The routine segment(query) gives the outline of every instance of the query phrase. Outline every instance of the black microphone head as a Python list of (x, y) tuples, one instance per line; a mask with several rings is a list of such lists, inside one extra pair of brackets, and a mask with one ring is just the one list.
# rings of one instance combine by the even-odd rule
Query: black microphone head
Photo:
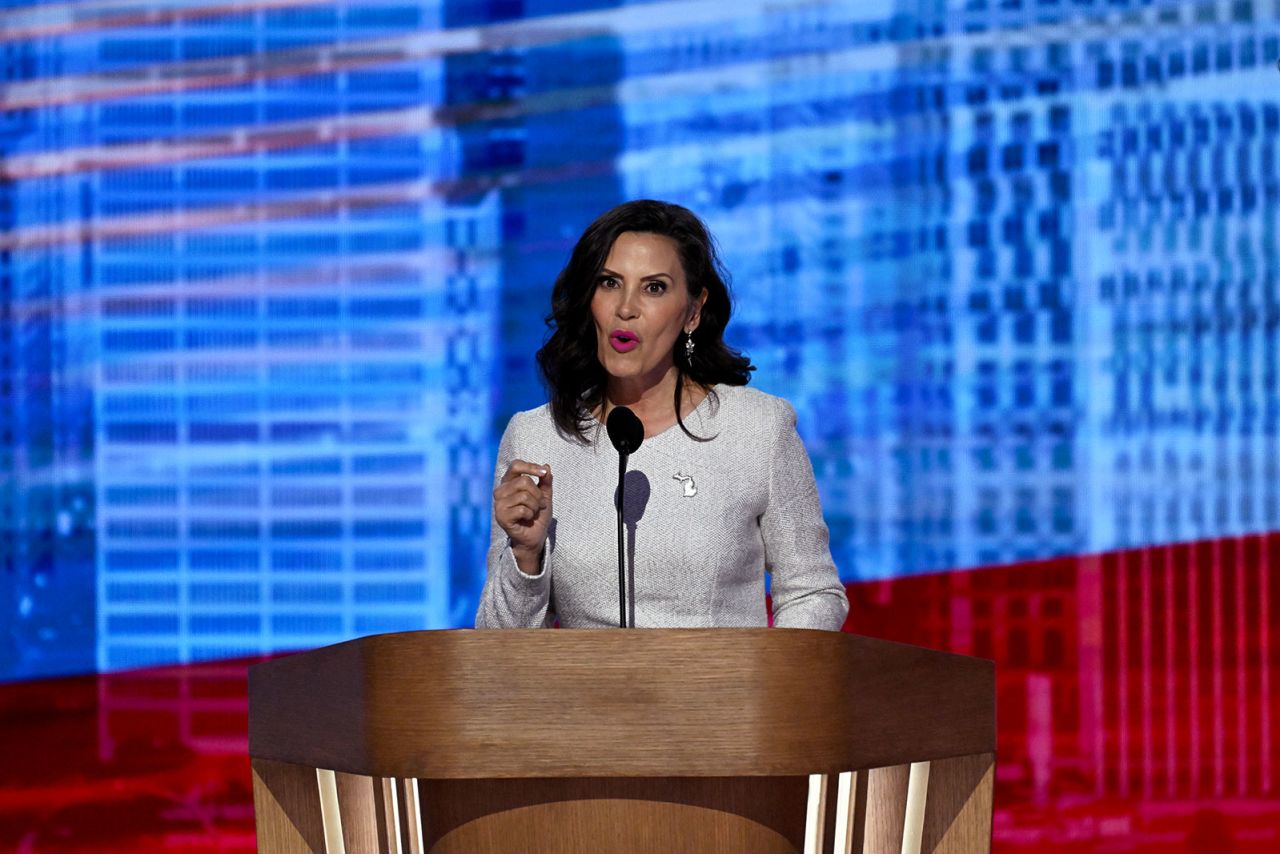
[(639, 448), (644, 438), (644, 428), (638, 417), (628, 408), (624, 406), (619, 406), (612, 409), (606, 420), (606, 428), (612, 444), (620, 454), (629, 455)]

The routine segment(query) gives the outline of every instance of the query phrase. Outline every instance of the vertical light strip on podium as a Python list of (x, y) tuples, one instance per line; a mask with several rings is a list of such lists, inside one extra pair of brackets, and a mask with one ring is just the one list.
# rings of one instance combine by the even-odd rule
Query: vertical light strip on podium
[(804, 843), (804, 854), (821, 854), (823, 847), (823, 836), (825, 813), (825, 803), (829, 776), (821, 774), (810, 774), (809, 781)]
[(316, 768), (316, 774), (326, 850), (326, 854), (345, 854), (345, 850), (335, 772), (331, 770)]
[[(858, 772), (841, 772), (837, 778), (834, 805), (835, 812), (832, 834), (832, 845), (827, 848), (824, 831), (830, 775), (810, 774), (809, 782), (804, 844), (804, 854), (819, 854), (829, 851), (839, 854), (855, 854), (854, 843), (858, 836), (856, 832), (859, 819), (854, 804), (857, 793)], [(921, 854), (929, 782), (930, 762), (913, 762), (909, 767), (905, 799), (902, 803), (902, 833), (900, 845), (901, 854)], [(855, 852), (862, 852), (863, 846), (859, 845)]]
[(839, 774), (837, 786), (836, 811), (832, 851), (836, 854), (852, 854), (852, 850), (855, 813), (853, 801), (856, 793), (857, 772), (843, 772)]
[(921, 850), (930, 768), (930, 762), (911, 762), (908, 783), (901, 854), (918, 854)]
[(406, 854), (424, 854), (425, 850), (419, 795), (418, 778), (407, 778), (400, 781), (403, 785), (404, 804), (403, 817), (404, 822), (403, 829), (405, 837), (404, 849)]

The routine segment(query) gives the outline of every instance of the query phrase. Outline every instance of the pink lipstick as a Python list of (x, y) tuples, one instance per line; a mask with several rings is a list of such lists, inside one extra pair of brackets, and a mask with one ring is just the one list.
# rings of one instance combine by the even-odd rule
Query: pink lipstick
[(640, 342), (639, 337), (634, 333), (627, 330), (617, 329), (610, 333), (609, 340), (611, 345), (616, 352), (623, 353), (629, 352), (637, 347)]

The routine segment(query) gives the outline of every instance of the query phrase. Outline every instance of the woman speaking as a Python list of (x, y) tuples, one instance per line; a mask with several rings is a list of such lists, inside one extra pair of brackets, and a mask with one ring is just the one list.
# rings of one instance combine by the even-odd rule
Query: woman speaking
[(632, 456), (623, 489), (629, 610), (636, 627), (765, 627), (765, 571), (770, 572), (775, 626), (839, 630), (849, 605), (832, 560), (811, 464), (797, 432), (795, 412), (785, 400), (746, 387), (752, 365), (722, 340), (732, 306), (711, 236), (695, 214), (677, 205), (648, 200), (625, 203), (601, 215), (583, 234), (554, 286), (549, 324), (554, 332), (536, 356), (551, 400), (540, 408), (515, 414), (502, 436), (496, 467), (488, 572), (476, 619), (477, 628), (617, 626), (619, 609), (617, 517), (618, 457), (603, 428), (614, 407), (630, 407), (643, 426), (643, 442)]

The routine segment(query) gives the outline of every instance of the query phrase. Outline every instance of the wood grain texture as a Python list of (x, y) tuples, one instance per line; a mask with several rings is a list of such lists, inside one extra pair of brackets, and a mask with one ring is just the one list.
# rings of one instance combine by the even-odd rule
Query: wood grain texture
[(430, 852), (441, 839), (463, 825), (481, 820), (486, 816), (531, 807), (571, 801), (587, 805), (596, 800), (628, 800), (691, 806), (732, 816), (759, 825), (785, 840), (797, 851), (803, 845), (808, 777), (768, 778), (612, 778), (509, 780), (419, 780), (426, 846)]
[(385, 845), (388, 854), (403, 854), (399, 831), (399, 799), (396, 791), (397, 785), (393, 778), (373, 778), (379, 782), (374, 794), (379, 804), (382, 818), (379, 828), (380, 845)]
[(324, 832), (315, 768), (307, 767), (263, 759), (251, 759), (256, 829), (259, 850), (276, 854), (325, 854)]
[[(257, 665), (250, 670), (250, 756), (368, 775), (442, 779), (552, 777), (800, 775), (889, 765), (994, 751), (994, 672), (991, 662), (842, 633), (769, 629), (714, 629), (706, 630), (507, 630), (420, 632), (377, 635)], [(528, 709), (540, 709), (538, 726), (527, 725)]]
[(870, 771), (865, 769), (857, 772), (854, 781), (854, 791), (849, 837), (846, 850), (852, 854), (861, 854), (865, 849), (866, 823), (867, 804), (870, 786)]
[(335, 775), (344, 842), (346, 854), (388, 854), (385, 845), (385, 830), (381, 843), (378, 835), (379, 823), (382, 819), (375, 794), (377, 782), (374, 778), (337, 772)]
[(897, 765), (888, 767), (870, 769), (867, 773), (868, 783), (863, 832), (863, 854), (901, 854), (904, 830), (910, 765)]
[(823, 824), (821, 844), (819, 850), (825, 854), (831, 854), (834, 850), (837, 816), (840, 811), (838, 806), (839, 786), (840, 774), (835, 774), (825, 775), (827, 780), (823, 813)]
[(932, 761), (922, 841), (922, 850), (934, 854), (981, 854), (990, 851), (993, 801), (994, 755), (987, 753)]
[[(496, 814), (464, 825), (450, 832), (431, 849), (431, 854), (506, 854), (516, 849), (523, 854), (650, 854), (657, 851), (666, 854), (795, 854), (799, 850), (785, 838), (770, 829), (733, 814), (700, 807), (662, 802), (622, 799), (595, 799), (588, 801), (564, 801), (520, 808)], [(520, 841), (513, 849), (513, 840)]]

